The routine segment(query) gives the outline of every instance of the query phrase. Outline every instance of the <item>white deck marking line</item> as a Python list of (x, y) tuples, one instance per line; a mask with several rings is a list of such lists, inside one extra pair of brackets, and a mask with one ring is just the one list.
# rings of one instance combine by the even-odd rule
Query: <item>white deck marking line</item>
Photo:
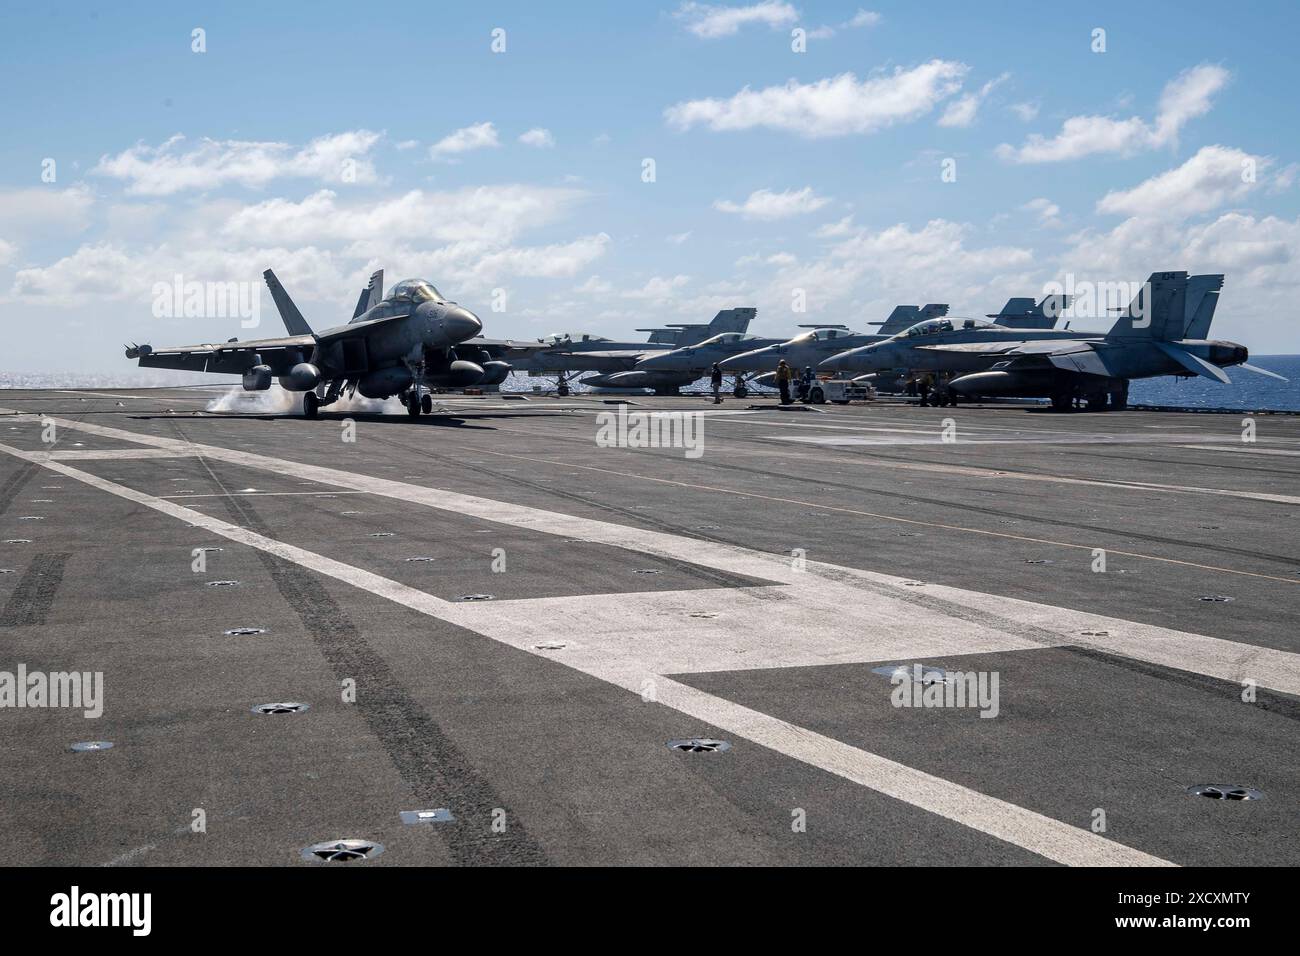
[(189, 454), (163, 449), (137, 448), (129, 449), (53, 450), (47, 453), (52, 460), (105, 460), (154, 459), (173, 459), (193, 457)]
[(1208, 445), (1204, 446), (1188, 445), (1181, 445), (1178, 447), (1236, 453), (1248, 455), (1300, 456), (1300, 450), (1265, 449), (1238, 442), (1236, 446), (1220, 445)]
[(368, 492), (352, 490), (323, 490), (310, 492), (242, 492), (175, 494), (157, 496), (164, 499), (188, 499), (223, 497), (253, 497), (286, 496), (329, 497), (344, 495), (351, 495), (368, 494)]
[[(1063, 864), (1097, 866), (1169, 866), (1175, 864), (1060, 821), (820, 735), (782, 720), (657, 676), (663, 687), (660, 703), (727, 729), (797, 760)], [(45, 468), (235, 541), (249, 545), (417, 611), (477, 632), (475, 607), (450, 603), (382, 576), (270, 538), (48, 459), (37, 462)], [(597, 672), (591, 675), (639, 693), (640, 673), (632, 688)], [(34, 456), (2, 444), (0, 450), (30, 461)], [(545, 651), (531, 649), (537, 657), (547, 656)]]

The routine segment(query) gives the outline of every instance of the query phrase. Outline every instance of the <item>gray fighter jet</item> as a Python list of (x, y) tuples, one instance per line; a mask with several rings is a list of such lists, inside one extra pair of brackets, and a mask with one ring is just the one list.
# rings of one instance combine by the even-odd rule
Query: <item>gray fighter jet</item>
[(639, 329), (650, 333), (649, 341), (642, 343), (622, 343), (586, 334), (580, 336), (558, 335), (549, 337), (550, 347), (531, 355), (519, 370), (534, 375), (557, 375), (560, 395), (568, 394), (569, 375), (590, 371), (600, 373), (583, 379), (582, 384), (598, 388), (651, 388), (658, 394), (676, 394), (681, 386), (695, 380), (680, 374), (664, 374), (635, 371), (638, 363), (652, 355), (662, 354), (684, 346), (694, 345), (722, 333), (744, 333), (758, 311), (754, 307), (722, 309), (709, 324), (682, 324), (653, 329)]
[(382, 399), (398, 394), (412, 417), (432, 411), (432, 400), (423, 387), (466, 387), (505, 374), (492, 359), (482, 364), (459, 356), (457, 348), (480, 333), (482, 324), (472, 312), (443, 297), (430, 282), (418, 279), (401, 281), (383, 296), (383, 271), (375, 273), (348, 323), (314, 333), (271, 269), (263, 274), (289, 335), (285, 337), (155, 349), (146, 344), (127, 347), (126, 357), (139, 360), (140, 367), (179, 369), (241, 375), (243, 388), (251, 392), (269, 389), (273, 375), (284, 389), (303, 393), (303, 414), (313, 418), (319, 409), (358, 391), (367, 398)]
[(879, 331), (874, 333), (856, 333), (842, 325), (830, 326), (799, 326), (809, 330), (790, 339), (758, 347), (732, 356), (718, 363), (724, 370), (739, 373), (763, 373), (775, 371), (782, 358), (792, 369), (815, 368), (826, 358), (853, 348), (883, 340), (914, 323), (929, 318), (947, 315), (948, 304), (929, 304), (923, 307), (900, 305), (895, 308), (888, 319), (879, 324)]
[[(678, 387), (696, 381), (710, 373), (713, 364), (720, 364), (729, 357), (739, 353), (779, 343), (778, 339), (766, 339), (739, 332), (727, 332), (709, 338), (698, 344), (650, 355), (638, 361), (632, 371), (602, 377), (612, 384), (633, 383), (641, 387), (664, 387), (669, 384)], [(746, 393), (742, 377), (738, 375), (733, 395), (744, 398)]]
[(829, 358), (824, 364), (831, 368), (870, 371), (900, 368), (954, 373), (945, 388), (954, 397), (1006, 396), (1049, 397), (1057, 410), (1067, 410), (1081, 397), (1091, 410), (1126, 408), (1129, 382), (1136, 378), (1197, 375), (1230, 384), (1223, 367), (1237, 366), (1278, 379), (1281, 375), (1247, 364), (1248, 348), (1235, 343), (1205, 340), (1223, 281), (1223, 275), (1194, 276), (1190, 281), (1186, 272), (1155, 272), (1108, 333), (1060, 330), (1018, 331), (978, 320), (930, 320), (890, 339)]

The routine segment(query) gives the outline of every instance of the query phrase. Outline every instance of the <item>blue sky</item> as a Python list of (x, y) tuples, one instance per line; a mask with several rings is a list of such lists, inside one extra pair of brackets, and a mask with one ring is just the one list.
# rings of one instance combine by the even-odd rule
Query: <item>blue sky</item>
[[(419, 274), (483, 316), (493, 336), (533, 337), (564, 328), (624, 336), (653, 323), (708, 320), (719, 307), (757, 305), (756, 332), (775, 334), (815, 321), (862, 327), (898, 303), (951, 302), (955, 314), (982, 314), (1053, 281), (1136, 282), (1163, 268), (1227, 273), (1214, 333), (1263, 353), (1300, 352), (1293, 310), (1300, 248), (1294, 4), (1150, 4), (786, 3), (720, 4), (80, 4), (6, 9), (0, 39), (0, 78), (10, 92), (0, 153), (0, 308), (7, 339), (0, 370), (126, 370), (122, 341), (168, 344), (276, 334), (273, 314), (251, 331), (232, 314), (156, 317), (158, 282), (252, 283), (271, 266), (315, 324), (342, 322), (371, 269), (384, 266), (390, 281)], [(792, 30), (806, 31), (806, 52), (792, 51)], [(505, 52), (492, 52), (492, 30), (505, 30)], [(203, 29), (206, 52), (193, 52), (193, 29)], [(1105, 29), (1105, 52), (1093, 52), (1095, 28)], [(643, 182), (644, 160), (654, 159), (654, 182)]]

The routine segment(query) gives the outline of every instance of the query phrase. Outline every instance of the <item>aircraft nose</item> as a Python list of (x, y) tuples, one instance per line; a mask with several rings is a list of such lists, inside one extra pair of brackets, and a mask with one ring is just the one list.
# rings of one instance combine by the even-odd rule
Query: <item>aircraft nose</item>
[(468, 310), (458, 306), (448, 310), (443, 318), (444, 328), (447, 336), (457, 342), (466, 340), (478, 335), (482, 330), (482, 324), (478, 317)]

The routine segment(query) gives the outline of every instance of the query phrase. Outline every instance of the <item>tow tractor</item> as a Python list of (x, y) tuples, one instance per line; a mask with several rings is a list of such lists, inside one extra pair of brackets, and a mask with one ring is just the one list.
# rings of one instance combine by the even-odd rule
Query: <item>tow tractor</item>
[(801, 400), (806, 404), (823, 404), (827, 402), (838, 404), (847, 404), (852, 401), (860, 401), (865, 402), (874, 401), (876, 397), (876, 390), (866, 383), (845, 379), (818, 379), (810, 383), (806, 396)]

